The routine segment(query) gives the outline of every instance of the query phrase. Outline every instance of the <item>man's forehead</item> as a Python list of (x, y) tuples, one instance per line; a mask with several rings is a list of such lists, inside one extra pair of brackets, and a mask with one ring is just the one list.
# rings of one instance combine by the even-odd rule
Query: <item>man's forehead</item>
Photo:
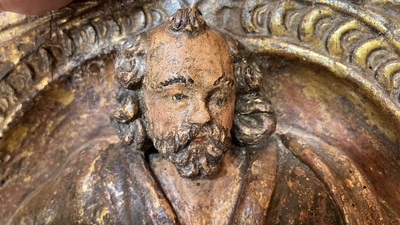
[(197, 53), (202, 52), (206, 54), (214, 55), (219, 54), (229, 55), (229, 51), (225, 40), (219, 33), (211, 29), (199, 34), (193, 36), (189, 36), (184, 33), (172, 33), (168, 32), (163, 29), (158, 28), (149, 32), (148, 41), (148, 46), (150, 51), (156, 50), (160, 53), (164, 51), (168, 54), (168, 53), (173, 54), (173, 52), (177, 52), (180, 54), (185, 54), (185, 52), (192, 53), (192, 52)]
[(224, 39), (219, 35), (212, 31), (190, 38), (184, 34), (175, 36), (167, 33), (158, 31), (150, 35), (149, 46), (148, 53), (146, 57), (147, 73), (151, 78), (151, 80), (163, 81), (177, 75), (180, 76), (190, 77), (195, 81), (198, 79), (218, 79), (224, 73), (228, 75), (233, 73), (231, 58), (228, 48)]
[(148, 56), (146, 59), (146, 64), (152, 68), (152, 69), (165, 67), (166, 68), (175, 70), (176, 73), (181, 72), (193, 70), (199, 70), (208, 71), (217, 70), (221, 71), (225, 70), (229, 67), (231, 63), (231, 59), (228, 51), (216, 51), (216, 49), (206, 49), (210, 46), (191, 46), (187, 44), (179, 47), (173, 46), (177, 43), (165, 43), (156, 48), (150, 49)]

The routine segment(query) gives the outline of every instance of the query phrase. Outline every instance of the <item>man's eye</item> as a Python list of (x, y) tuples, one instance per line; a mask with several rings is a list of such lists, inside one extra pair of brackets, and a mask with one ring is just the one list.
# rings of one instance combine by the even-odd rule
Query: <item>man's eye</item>
[(175, 94), (172, 96), (172, 100), (174, 101), (178, 101), (178, 102), (187, 98), (188, 98), (188, 96), (181, 94)]
[(220, 106), (224, 105), (224, 104), (226, 101), (226, 99), (221, 97), (217, 97), (219, 98), (215, 98), (214, 103), (215, 105)]
[(218, 98), (216, 102), (217, 105), (220, 106), (224, 104), (225, 103), (225, 99), (223, 98)]

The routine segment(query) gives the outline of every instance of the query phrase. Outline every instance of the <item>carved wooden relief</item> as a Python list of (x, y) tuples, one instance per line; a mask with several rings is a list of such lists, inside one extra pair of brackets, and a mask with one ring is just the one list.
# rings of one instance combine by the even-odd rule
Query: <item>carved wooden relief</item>
[[(317, 0), (264, 1), (260, 0), (232, 1), (129, 1), (88, 0), (75, 2), (63, 8), (41, 16), (29, 16), (0, 12), (0, 224), (286, 224), (400, 224), (400, 86), (400, 10), (397, 2)], [(159, 124), (170, 107), (149, 113), (149, 108), (159, 108), (161, 102), (149, 88), (154, 78), (145, 72), (179, 70), (187, 60), (172, 67), (162, 60), (169, 57), (155, 52), (159, 59), (152, 62), (147, 51), (153, 51), (143, 40), (156, 45), (170, 44), (181, 47), (186, 43), (196, 44), (192, 36), (164, 36), (155, 28), (164, 21), (175, 20), (169, 28), (177, 30), (180, 24), (193, 23), (193, 14), (221, 36), (218, 47), (225, 50), (208, 54), (216, 56), (211, 62), (231, 57), (231, 75), (211, 77), (217, 86), (222, 82), (235, 84), (235, 106), (220, 112), (213, 107), (203, 110), (200, 106), (180, 117), (199, 116), (204, 112), (210, 112), (210, 121), (228, 111), (232, 114), (222, 130), (211, 128), (210, 132), (229, 141), (225, 150), (209, 150), (220, 157), (207, 173), (195, 173), (182, 162), (165, 153), (170, 148), (158, 143), (152, 128), (162, 130), (170, 123)], [(209, 81), (188, 73), (193, 83), (185, 76), (160, 81), (160, 85), (198, 83), (203, 84)], [(215, 98), (216, 106), (224, 106), (224, 98)], [(195, 58), (190, 50), (183, 53), (189, 59)], [(202, 47), (193, 47), (193, 53), (203, 51)], [(139, 80), (132, 76), (144, 71)], [(208, 58), (198, 53), (198, 60)], [(174, 94), (175, 99), (188, 97)], [(214, 39), (209, 38), (207, 44), (212, 45)]]

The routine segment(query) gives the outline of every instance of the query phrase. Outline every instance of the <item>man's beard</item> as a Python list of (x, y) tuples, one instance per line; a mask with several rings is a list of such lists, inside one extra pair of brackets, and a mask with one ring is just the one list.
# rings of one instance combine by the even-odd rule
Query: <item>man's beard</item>
[[(229, 149), (231, 143), (231, 139), (229, 130), (214, 124), (207, 125), (202, 126), (196, 125), (184, 125), (164, 138), (159, 139), (153, 136), (153, 143), (155, 147), (160, 153), (163, 158), (174, 164), (181, 176), (186, 178), (201, 177), (209, 177), (216, 174), (219, 170), (223, 154)], [(198, 141), (199, 142), (193, 141), (196, 137), (204, 137), (204, 140)]]

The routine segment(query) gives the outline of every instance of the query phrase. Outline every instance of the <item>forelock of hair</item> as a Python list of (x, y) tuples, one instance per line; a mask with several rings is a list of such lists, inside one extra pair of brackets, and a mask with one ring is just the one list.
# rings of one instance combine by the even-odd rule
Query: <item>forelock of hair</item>
[(194, 36), (207, 30), (209, 28), (208, 27), (200, 12), (196, 9), (192, 8), (187, 8), (183, 9), (178, 9), (176, 13), (171, 16), (166, 20), (165, 25), (166, 29), (173, 32), (182, 32), (187, 34), (190, 36)]

